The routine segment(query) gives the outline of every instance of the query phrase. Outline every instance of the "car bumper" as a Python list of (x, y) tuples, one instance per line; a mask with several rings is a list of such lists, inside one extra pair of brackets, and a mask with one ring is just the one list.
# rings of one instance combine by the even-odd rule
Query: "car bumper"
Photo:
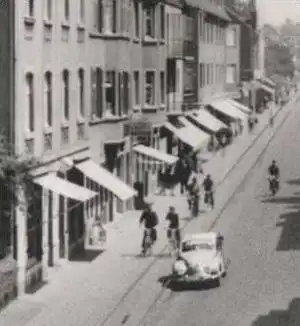
[(220, 278), (221, 276), (220, 274), (208, 275), (192, 274), (194, 275), (186, 275), (180, 276), (174, 275), (173, 280), (179, 283), (184, 283), (207, 282), (216, 280)]

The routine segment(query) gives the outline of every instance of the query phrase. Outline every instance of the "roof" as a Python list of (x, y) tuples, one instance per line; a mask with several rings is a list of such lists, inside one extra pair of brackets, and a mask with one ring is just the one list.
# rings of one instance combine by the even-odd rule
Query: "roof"
[(194, 7), (196, 7), (204, 11), (205, 12), (220, 18), (226, 21), (231, 21), (231, 19), (224, 8), (213, 3), (208, 0), (186, 0), (187, 5)]
[(216, 241), (217, 233), (213, 232), (208, 232), (206, 233), (201, 233), (187, 234), (183, 237), (183, 241), (193, 241), (210, 242), (214, 242)]

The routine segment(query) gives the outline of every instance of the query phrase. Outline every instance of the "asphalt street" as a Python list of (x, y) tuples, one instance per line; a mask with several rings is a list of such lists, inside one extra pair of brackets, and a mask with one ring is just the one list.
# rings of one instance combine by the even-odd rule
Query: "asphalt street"
[[(285, 122), (238, 190), (214, 227), (214, 229), (223, 233), (225, 237), (225, 253), (230, 261), (229, 271), (220, 288), (197, 287), (189, 288), (171, 288), (166, 290), (149, 310), (147, 316), (141, 321), (139, 325), (172, 326), (181, 325), (198, 326), (293, 326), (300, 325), (300, 173), (300, 113), (294, 111)], [(277, 159), (281, 169), (281, 190), (274, 198), (269, 197), (266, 170), (272, 159)]]

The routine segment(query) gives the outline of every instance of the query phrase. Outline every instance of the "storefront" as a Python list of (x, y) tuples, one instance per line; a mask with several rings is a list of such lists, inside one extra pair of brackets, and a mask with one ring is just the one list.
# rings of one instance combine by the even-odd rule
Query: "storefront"
[(16, 214), (17, 232), (18, 242), (17, 246), (19, 270), (18, 277), (18, 288), (20, 293), (33, 291), (41, 282), (47, 278), (48, 267), (58, 264), (59, 258), (71, 258), (78, 248), (83, 248), (82, 242), (84, 231), (84, 217), (85, 213), (83, 207), (84, 202), (96, 196), (96, 193), (69, 181), (68, 179), (76, 179), (75, 175), (63, 173), (63, 178), (54, 172), (36, 176), (33, 178), (33, 182), (27, 184), (26, 191), (21, 191), (19, 195), (27, 208), (25, 212), (21, 208), (17, 207)]

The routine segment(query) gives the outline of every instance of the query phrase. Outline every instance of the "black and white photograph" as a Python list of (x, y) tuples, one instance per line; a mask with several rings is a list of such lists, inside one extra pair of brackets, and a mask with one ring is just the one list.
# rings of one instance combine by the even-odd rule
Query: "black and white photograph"
[(300, 326), (300, 0), (0, 0), (0, 326)]

